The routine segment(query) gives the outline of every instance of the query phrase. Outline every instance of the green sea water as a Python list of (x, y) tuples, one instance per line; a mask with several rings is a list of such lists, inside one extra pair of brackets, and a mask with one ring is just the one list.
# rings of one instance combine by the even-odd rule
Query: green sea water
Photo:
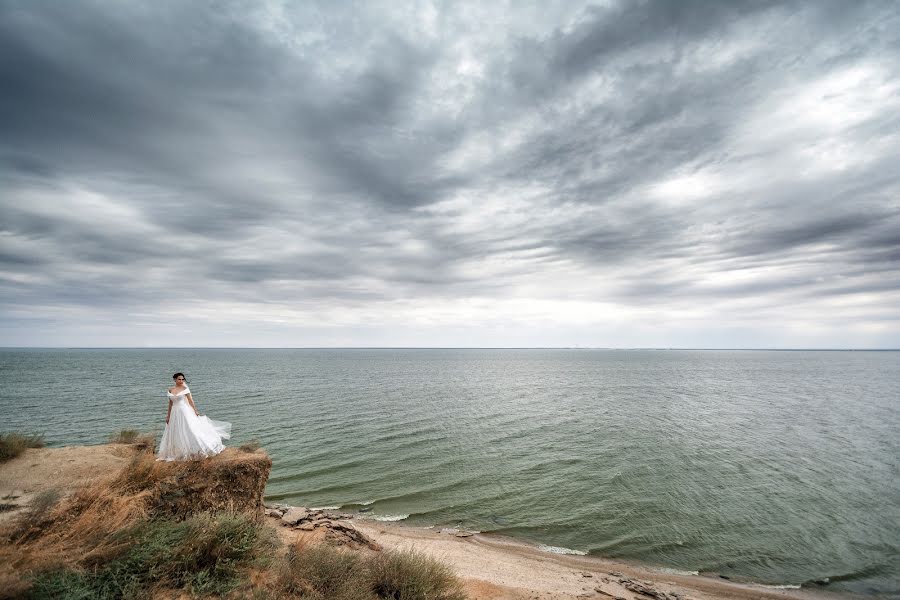
[(451, 526), (524, 538), (551, 550), (622, 558), (685, 571), (709, 572), (774, 585), (798, 585), (900, 598), (900, 352), (568, 350), (287, 350), (203, 349), (0, 350), (1, 430), (44, 433), (51, 445), (102, 443), (109, 434), (124, 428), (162, 431), (171, 372), (184, 370), (200, 410), (212, 418), (233, 422), (233, 444), (257, 438), (274, 459), (266, 497), (284, 503), (362, 510), (367, 518), (402, 521), (415, 526)]

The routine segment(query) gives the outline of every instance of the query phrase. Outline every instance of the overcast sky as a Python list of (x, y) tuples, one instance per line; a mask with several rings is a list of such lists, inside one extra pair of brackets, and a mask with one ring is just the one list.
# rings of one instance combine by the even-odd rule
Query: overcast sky
[(155, 2), (1, 0), (0, 10), (0, 346), (492, 346), (715, 347), (900, 347), (900, 2), (782, 2), (661, 0), (657, 2), (301, 2)]

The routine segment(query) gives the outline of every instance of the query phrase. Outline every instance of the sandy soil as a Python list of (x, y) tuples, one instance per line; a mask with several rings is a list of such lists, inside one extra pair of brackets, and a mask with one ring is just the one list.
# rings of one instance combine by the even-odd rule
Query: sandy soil
[(54, 448), (26, 449), (19, 457), (0, 464), (0, 518), (0, 523), (12, 518), (38, 494), (51, 490), (65, 494), (95, 478), (108, 476), (128, 463), (134, 452), (133, 447), (117, 444), (91, 446), (77, 446)]
[[(430, 555), (450, 566), (464, 581), (472, 600), (568, 600), (578, 598), (649, 600), (650, 596), (626, 589), (622, 583), (629, 580), (644, 583), (658, 591), (678, 595), (679, 600), (780, 600), (845, 599), (852, 597), (815, 590), (780, 590), (704, 576), (674, 575), (644, 567), (591, 557), (560, 555), (542, 551), (534, 546), (507, 538), (478, 534), (468, 537), (461, 537), (437, 531), (363, 519), (354, 519), (355, 527), (386, 549), (414, 549)], [(0, 513), (0, 519), (8, 519), (23, 508), (39, 493), (53, 488), (65, 494), (94, 478), (108, 476), (126, 465), (135, 450), (125, 445), (100, 445), (26, 450), (21, 456), (0, 465), (0, 503), (8, 507)], [(278, 518), (268, 518), (285, 542), (317, 540), (317, 535), (281, 526)]]

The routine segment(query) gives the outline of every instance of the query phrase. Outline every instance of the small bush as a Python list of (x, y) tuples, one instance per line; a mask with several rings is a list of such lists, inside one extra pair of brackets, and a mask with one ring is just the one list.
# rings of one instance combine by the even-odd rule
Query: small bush
[(281, 574), (280, 583), (283, 590), (293, 596), (318, 600), (375, 600), (375, 596), (368, 588), (362, 559), (357, 553), (339, 550), (324, 544), (320, 544), (310, 547), (292, 548), (287, 555), (287, 563)]
[(257, 440), (254, 439), (240, 445), (239, 448), (241, 451), (251, 453), (256, 451), (261, 448), (261, 443)]
[(43, 435), (26, 435), (14, 433), (8, 434), (0, 434), (0, 462), (10, 460), (20, 455), (26, 448), (40, 448), (44, 446)]
[(139, 431), (132, 429), (121, 429), (118, 433), (112, 434), (109, 438), (109, 443), (128, 444), (133, 444), (140, 434)]
[(388, 598), (394, 600), (465, 600), (466, 597), (459, 580), (447, 566), (425, 555), (411, 551), (393, 551), (376, 554), (367, 562), (371, 588), (379, 598)]
[(155, 435), (151, 433), (145, 434), (141, 434), (138, 430), (130, 429), (124, 429), (108, 437), (109, 443), (131, 445), (138, 447), (140, 449), (153, 449), (155, 446)]
[(288, 554), (286, 567), (282, 571), (279, 581), (281, 589), (288, 595), (317, 600), (465, 600), (462, 584), (449, 568), (425, 555), (414, 552), (384, 552), (366, 557), (362, 554), (336, 549), (325, 544), (309, 547), (292, 549)]

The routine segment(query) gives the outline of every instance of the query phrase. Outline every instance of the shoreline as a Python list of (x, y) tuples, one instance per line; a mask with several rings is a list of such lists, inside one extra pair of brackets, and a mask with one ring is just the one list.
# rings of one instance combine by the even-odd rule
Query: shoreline
[[(622, 581), (638, 581), (672, 596), (702, 600), (725, 599), (737, 600), (766, 599), (810, 600), (817, 599), (846, 600), (867, 598), (853, 593), (807, 588), (784, 588), (747, 581), (724, 579), (712, 574), (694, 574), (671, 572), (662, 567), (589, 555), (560, 554), (545, 550), (531, 541), (498, 534), (464, 532), (464, 537), (430, 528), (406, 525), (399, 522), (383, 522), (372, 519), (354, 518), (353, 522), (357, 529), (387, 548), (398, 549), (413, 548), (427, 553), (450, 565), (464, 578), (482, 581), (519, 593), (549, 594), (549, 598), (614, 597)], [(597, 585), (614, 590), (606, 594), (596, 591)], [(500, 594), (486, 598), (514, 598)], [(653, 597), (636, 594), (636, 598)]]
[[(324, 505), (309, 508), (315, 510), (349, 513), (353, 515), (353, 522), (362, 525), (359, 529), (369, 533), (380, 529), (393, 530), (395, 535), (403, 536), (402, 532), (430, 532), (441, 538), (451, 539), (474, 538), (499, 548), (509, 548), (514, 551), (523, 550), (546, 557), (568, 557), (596, 562), (614, 569), (630, 571), (638, 577), (656, 580), (664, 578), (692, 578), (691, 581), (705, 581), (704, 587), (719, 585), (745, 587), (758, 593), (771, 592), (778, 598), (829, 598), (836, 600), (881, 599), (884, 595), (865, 595), (846, 590), (829, 589), (824, 586), (813, 586), (790, 583), (765, 583), (738, 575), (725, 575), (712, 571), (685, 570), (633, 559), (618, 558), (586, 553), (575, 549), (553, 546), (534, 539), (493, 532), (462, 529), (448, 525), (416, 525), (405, 522), (409, 515), (373, 515), (351, 507), (367, 506), (375, 502), (350, 502), (339, 505)], [(282, 501), (266, 500), (267, 504), (289, 506)], [(794, 591), (796, 596), (784, 595)]]
[[(573, 600), (577, 598), (621, 598), (627, 600), (645, 600), (652, 598), (671, 600), (861, 600), (884, 597), (812, 588), (789, 589), (719, 577), (713, 574), (687, 574), (652, 565), (591, 555), (562, 554), (531, 540), (493, 533), (480, 533), (416, 526), (397, 521), (380, 521), (354, 511), (350, 522), (354, 528), (385, 549), (415, 550), (429, 555), (450, 567), (465, 584), (472, 600)], [(97, 478), (107, 477), (127, 465), (134, 452), (131, 448), (117, 443), (89, 446), (69, 446), (26, 450), (21, 456), (0, 464), (0, 495), (5, 503), (18, 504), (17, 510), (6, 510), (0, 514), (0, 522), (12, 518), (42, 492), (54, 489), (65, 495)], [(301, 539), (307, 532), (284, 527), (279, 518), (266, 517), (267, 523), (290, 541)], [(637, 591), (643, 587), (648, 593)]]

